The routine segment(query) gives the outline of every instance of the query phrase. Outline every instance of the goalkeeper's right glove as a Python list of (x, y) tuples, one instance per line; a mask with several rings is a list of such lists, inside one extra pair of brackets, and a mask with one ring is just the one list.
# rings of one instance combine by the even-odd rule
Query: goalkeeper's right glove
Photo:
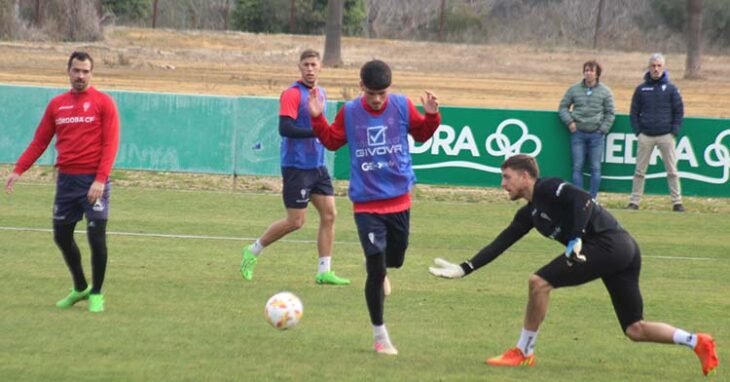
[(463, 268), (459, 265), (451, 263), (441, 258), (435, 258), (433, 262), (437, 265), (429, 268), (430, 273), (436, 276), (440, 277), (453, 279), (458, 278), (464, 277), (466, 273)]
[(581, 254), (582, 248), (582, 238), (576, 238), (569, 241), (566, 247), (565, 253), (567, 265), (571, 266), (575, 263), (581, 263), (581, 264), (586, 262), (586, 255)]

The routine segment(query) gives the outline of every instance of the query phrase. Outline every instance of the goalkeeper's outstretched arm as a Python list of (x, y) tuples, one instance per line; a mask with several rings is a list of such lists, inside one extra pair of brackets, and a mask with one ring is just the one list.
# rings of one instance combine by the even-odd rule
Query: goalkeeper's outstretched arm
[(435, 259), (436, 267), (429, 267), (429, 271), (434, 275), (447, 278), (459, 278), (467, 275), (491, 262), (503, 253), (503, 252), (529, 232), (532, 227), (532, 223), (529, 211), (526, 207), (522, 207), (517, 213), (512, 223), (504, 230), (489, 244), (483, 248), (469, 260), (457, 265), (440, 258)]

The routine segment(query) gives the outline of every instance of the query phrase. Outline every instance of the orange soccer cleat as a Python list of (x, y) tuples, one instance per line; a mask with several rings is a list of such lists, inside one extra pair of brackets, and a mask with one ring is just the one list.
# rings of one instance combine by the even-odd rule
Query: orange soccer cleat
[(714, 373), (719, 363), (718, 357), (717, 356), (715, 343), (713, 339), (709, 334), (697, 333), (697, 345), (695, 346), (694, 351), (700, 359), (702, 366), (702, 371), (706, 376)]
[(526, 357), (519, 348), (515, 347), (514, 348), (508, 349), (505, 353), (498, 357), (488, 358), (485, 362), (486, 364), (496, 366), (509, 366), (513, 367), (526, 366), (533, 366), (535, 362), (535, 355), (533, 354)]

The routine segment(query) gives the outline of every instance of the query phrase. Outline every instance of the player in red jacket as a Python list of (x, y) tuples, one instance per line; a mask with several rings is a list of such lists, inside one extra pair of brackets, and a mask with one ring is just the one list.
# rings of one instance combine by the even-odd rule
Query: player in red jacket
[[(54, 240), (60, 249), (72, 276), (74, 285), (70, 294), (55, 304), (61, 308), (69, 308), (81, 300), (89, 299), (89, 311), (98, 312), (104, 311), (104, 298), (101, 292), (107, 263), (106, 226), (109, 208), (110, 189), (109, 176), (119, 147), (119, 119), (115, 104), (111, 97), (90, 86), (93, 69), (93, 58), (85, 52), (73, 52), (69, 58), (67, 69), (72, 89), (52, 99), (48, 105), (30, 144), (20, 157), (5, 183), (6, 193), (12, 193), (14, 184), (21, 176), (44, 152), (55, 135), (57, 156), (55, 165), (58, 169), (57, 183), (53, 211)], [(92, 285), (88, 285), (82, 267), (79, 250), (73, 237), (76, 224), (85, 214), (87, 219), (87, 233), (92, 255)]]

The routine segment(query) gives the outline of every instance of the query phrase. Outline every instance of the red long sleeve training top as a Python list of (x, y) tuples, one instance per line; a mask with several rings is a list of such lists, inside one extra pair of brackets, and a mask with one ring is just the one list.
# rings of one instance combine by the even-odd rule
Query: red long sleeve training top
[(47, 148), (54, 135), (56, 136), (56, 149), (58, 154), (55, 165), (61, 172), (69, 174), (96, 174), (95, 181), (106, 182), (112, 169), (119, 145), (119, 119), (117, 109), (112, 98), (90, 86), (83, 92), (69, 91), (53, 98), (48, 105), (35, 133), (33, 140), (17, 161), (14, 172), (21, 174), (31, 167)]

